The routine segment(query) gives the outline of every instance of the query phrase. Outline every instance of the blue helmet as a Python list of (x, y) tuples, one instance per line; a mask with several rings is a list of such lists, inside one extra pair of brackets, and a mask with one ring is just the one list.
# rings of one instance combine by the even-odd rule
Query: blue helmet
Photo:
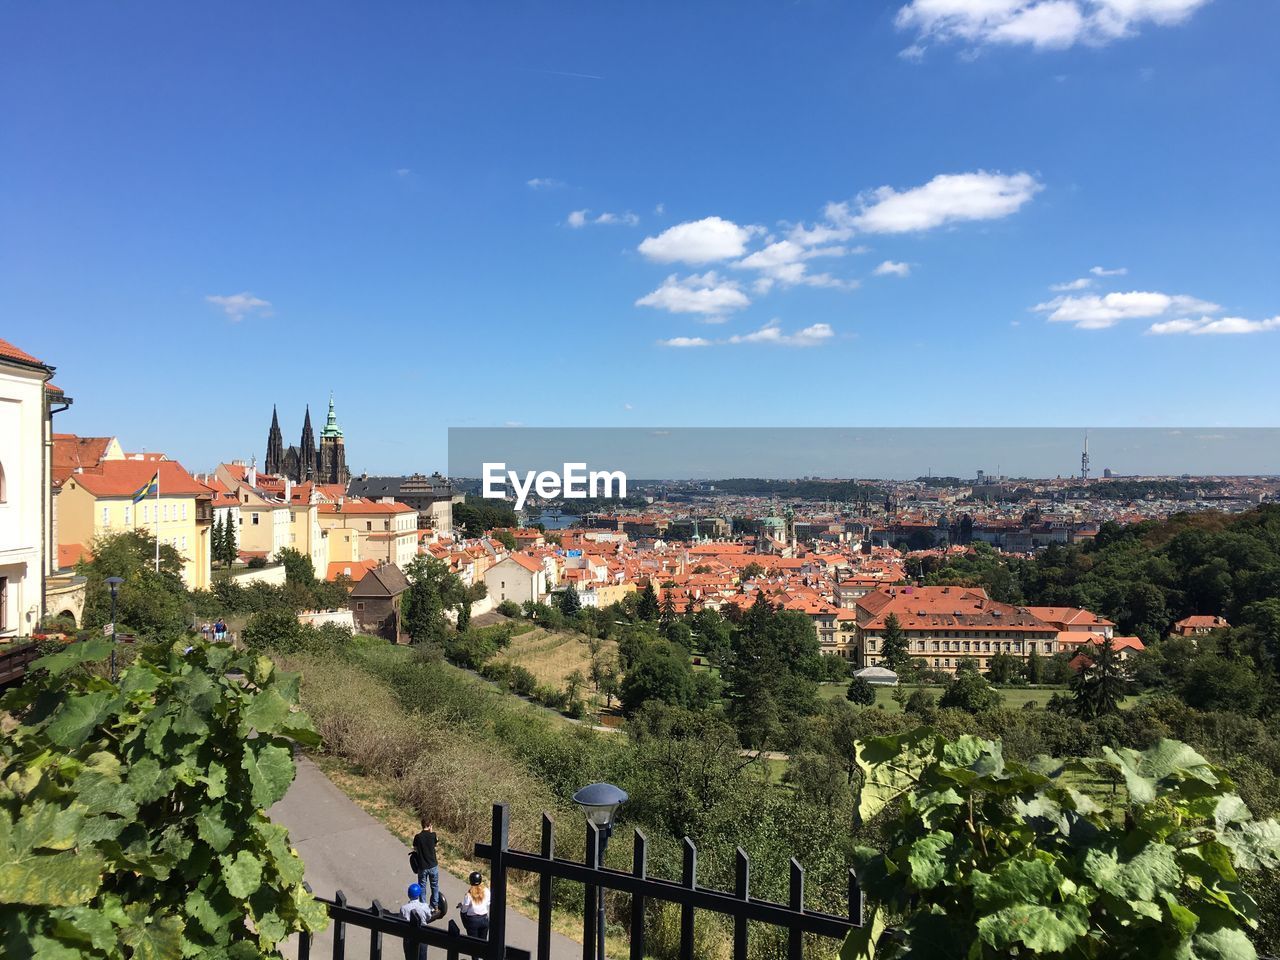
[(410, 899), (420, 899), (423, 892), (421, 885), (417, 883), (412, 883), (408, 888), (407, 892)]

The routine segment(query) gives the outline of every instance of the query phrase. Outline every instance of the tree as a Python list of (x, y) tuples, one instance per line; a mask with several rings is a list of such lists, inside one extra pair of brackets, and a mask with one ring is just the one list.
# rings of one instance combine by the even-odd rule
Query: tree
[(0, 709), (17, 720), (0, 743), (0, 831), (0, 953), (14, 957), (279, 957), (278, 948), (291, 933), (323, 929), (327, 913), (303, 885), (303, 864), (290, 846), (288, 831), (268, 818), (265, 810), (282, 797), (294, 776), (293, 745), (320, 743), (306, 715), (298, 711), (298, 677), (279, 673), (269, 659), (237, 654), (227, 645), (182, 640), (146, 646), (113, 684), (100, 663), (111, 652), (110, 640), (99, 639), (71, 646), (36, 663), (24, 683), (0, 699)]
[(689, 707), (694, 691), (693, 672), (686, 653), (665, 641), (656, 641), (644, 650), (622, 680), (620, 694), (624, 715), (631, 716), (646, 703), (654, 701), (675, 706)]
[(211, 530), (210, 551), (211, 560), (215, 563), (221, 563), (225, 552), (225, 539), (224, 526), (222, 517), (215, 513), (213, 525)]
[(863, 677), (853, 677), (849, 684), (846, 694), (846, 699), (852, 703), (864, 706), (872, 706), (876, 700), (875, 690), (869, 682)]
[(286, 609), (274, 608), (254, 613), (249, 619), (241, 635), (241, 639), (247, 649), (261, 653), (269, 650), (281, 652), (293, 652), (300, 646), (304, 628), (293, 611)]
[(1002, 702), (1000, 695), (993, 689), (985, 678), (975, 671), (971, 671), (957, 674), (948, 685), (939, 701), (939, 706), (943, 708), (957, 708), (970, 713), (977, 713), (998, 708)]
[(1045, 671), (1044, 662), (1034, 649), (1029, 654), (1026, 661), (1024, 669), (1024, 675), (1029, 684), (1038, 685), (1044, 683)]
[(91, 560), (80, 560), (76, 571), (86, 578), (86, 599), (82, 622), (85, 628), (96, 631), (111, 619), (112, 602), (106, 578), (121, 577), (124, 581), (118, 588), (116, 607), (117, 633), (132, 634), (142, 641), (153, 641), (180, 636), (190, 628), (187, 610), (189, 597), (182, 579), (183, 561), (181, 555), (170, 545), (160, 545), (160, 572), (155, 569), (156, 541), (146, 530), (138, 530), (96, 537), (91, 546)]
[(651, 622), (656, 621), (660, 614), (659, 606), (653, 582), (649, 579), (641, 593), (637, 609), (637, 615), (640, 620)]
[(664, 590), (664, 594), (660, 606), (660, 619), (662, 623), (668, 624), (674, 621), (676, 617), (676, 610), (673, 592), (669, 589)]
[(237, 526), (232, 515), (228, 513), (224, 526), (223, 549), (222, 562), (230, 568), (238, 559), (238, 541), (239, 537)]
[(1020, 659), (1006, 653), (998, 653), (989, 658), (987, 676), (992, 682), (1000, 684), (1008, 684), (1023, 676), (1023, 665)]
[(763, 576), (766, 572), (765, 568), (760, 564), (754, 561), (747, 564), (740, 573), (740, 582), (745, 583)]
[(1126, 681), (1124, 667), (1115, 652), (1111, 638), (1105, 637), (1100, 644), (1090, 646), (1082, 655), (1085, 661), (1072, 683), (1072, 688), (1076, 714), (1085, 719), (1095, 719), (1117, 712), (1125, 694)]
[(906, 666), (910, 659), (909, 648), (909, 642), (895, 613), (890, 613), (886, 618), (881, 647), (883, 665), (889, 669), (897, 671)]
[(309, 590), (316, 585), (316, 575), (311, 557), (291, 547), (283, 547), (277, 553), (277, 559), (284, 564), (286, 575), (286, 582)]
[(451, 573), (444, 562), (433, 557), (418, 556), (409, 564), (405, 574), (411, 585), (402, 598), (402, 614), (406, 630), (413, 643), (440, 642), (449, 627), (443, 612), (464, 602), (466, 595), (465, 588), (456, 574)]
[(571, 618), (577, 615), (581, 609), (581, 600), (575, 586), (570, 582), (558, 596), (558, 605), (561, 612), (566, 618)]

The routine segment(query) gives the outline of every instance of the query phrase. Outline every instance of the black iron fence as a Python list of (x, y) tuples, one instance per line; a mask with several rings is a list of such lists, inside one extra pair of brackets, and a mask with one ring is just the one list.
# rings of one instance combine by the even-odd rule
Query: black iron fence
[[(647, 843), (643, 832), (634, 830), (632, 867), (630, 872), (608, 868), (601, 861), (607, 835), (588, 823), (585, 862), (556, 857), (554, 822), (543, 814), (540, 851), (536, 853), (514, 850), (509, 847), (509, 811), (504, 803), (493, 806), (491, 843), (476, 845), (476, 856), (490, 861), (490, 927), (487, 941), (466, 936), (451, 920), (447, 929), (405, 920), (375, 902), (368, 908), (352, 907), (340, 891), (333, 900), (322, 898), (332, 920), (333, 960), (346, 958), (346, 928), (355, 926), (370, 931), (369, 960), (382, 960), (384, 937), (443, 950), (449, 960), (468, 955), (489, 960), (531, 960), (530, 951), (508, 945), (506, 919), (508, 870), (524, 871), (538, 875), (536, 960), (551, 960), (554, 879), (584, 884), (582, 960), (594, 960), (598, 935), (596, 903), (600, 890), (613, 890), (630, 895), (630, 960), (643, 960), (645, 953), (645, 909), (651, 900), (680, 906), (679, 960), (693, 960), (695, 911), (701, 910), (726, 915), (733, 920), (733, 960), (747, 960), (749, 921), (787, 930), (789, 960), (801, 960), (805, 933), (842, 940), (850, 930), (863, 924), (863, 897), (852, 869), (848, 873), (847, 913), (842, 916), (804, 908), (804, 870), (794, 858), (790, 862), (789, 896), (786, 904), (753, 897), (750, 892), (750, 860), (740, 848), (736, 852), (735, 884), (732, 892), (701, 886), (697, 879), (697, 848), (687, 837), (683, 842), (683, 862), (680, 880), (651, 877), (647, 871)], [(304, 935), (299, 945), (298, 960), (310, 960), (311, 940)]]

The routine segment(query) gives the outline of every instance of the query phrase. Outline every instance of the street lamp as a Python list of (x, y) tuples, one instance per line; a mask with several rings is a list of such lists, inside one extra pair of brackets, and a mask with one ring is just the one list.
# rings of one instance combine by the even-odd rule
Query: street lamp
[(117, 678), (116, 663), (116, 611), (118, 591), (119, 586), (124, 582), (123, 578), (114, 576), (104, 580), (110, 589), (111, 601), (111, 632), (112, 646), (110, 660), (111, 681), (115, 682)]
[[(617, 786), (607, 783), (594, 783), (579, 789), (571, 798), (584, 812), (587, 822), (587, 844), (589, 850), (593, 840), (592, 826), (596, 827), (599, 845), (597, 865), (603, 866), (605, 849), (612, 831), (616, 809), (628, 800), (628, 794)], [(597, 885), (597, 947), (596, 960), (605, 960), (605, 914), (603, 885)]]

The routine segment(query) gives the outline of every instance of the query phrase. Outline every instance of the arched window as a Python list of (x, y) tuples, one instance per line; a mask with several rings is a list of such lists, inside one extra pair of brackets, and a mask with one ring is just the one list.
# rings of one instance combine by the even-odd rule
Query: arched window
[(4, 503), (7, 499), (7, 491), (4, 467), (3, 468), (3, 463), (0, 463), (0, 503)]

